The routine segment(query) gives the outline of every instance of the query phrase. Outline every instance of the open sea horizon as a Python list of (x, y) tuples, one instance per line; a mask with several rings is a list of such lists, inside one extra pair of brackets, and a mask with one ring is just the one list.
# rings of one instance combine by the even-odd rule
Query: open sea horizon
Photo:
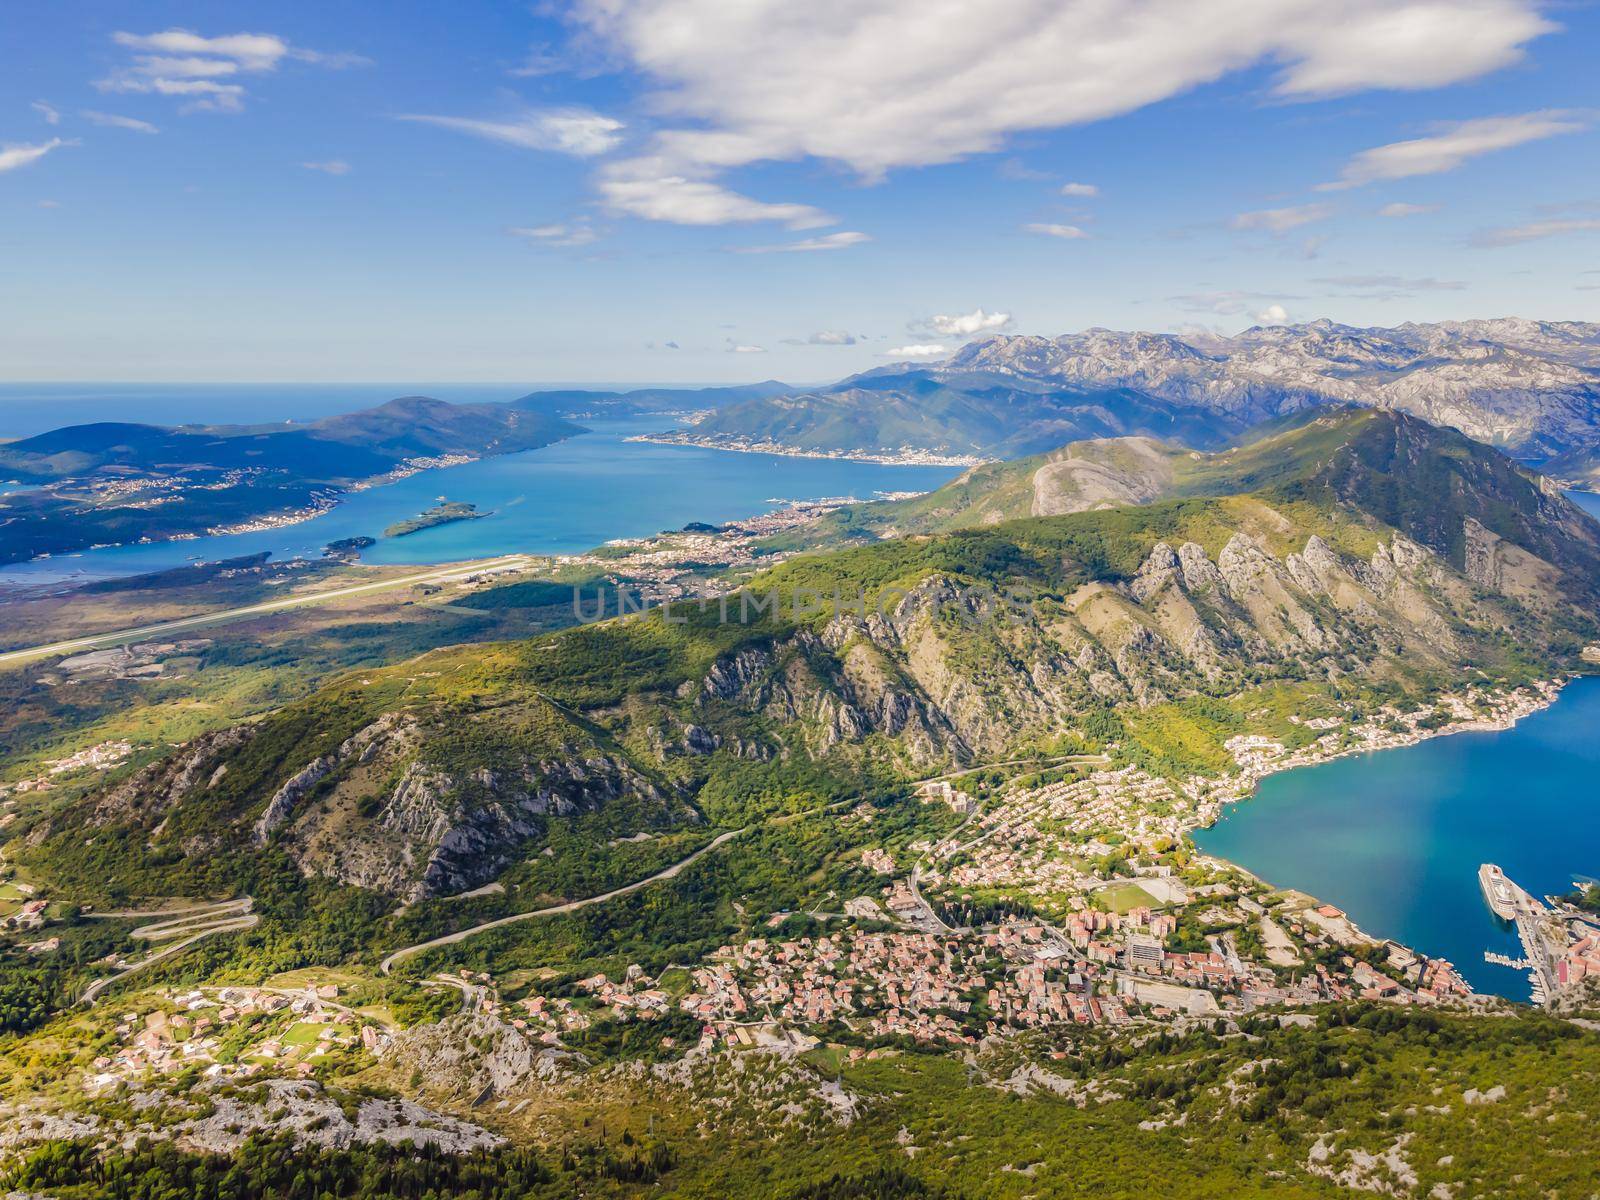
[(110, 421), (163, 425), (204, 424), (247, 424), (313, 420), (372, 407), (402, 396), (423, 395), (453, 403), (500, 403), (514, 400), (537, 390), (622, 391), (661, 387), (686, 389), (727, 385), (682, 383), (535, 382), (531, 383), (393, 382), (313, 383), (234, 383), (0, 382), (0, 440), (25, 438), (65, 426)]

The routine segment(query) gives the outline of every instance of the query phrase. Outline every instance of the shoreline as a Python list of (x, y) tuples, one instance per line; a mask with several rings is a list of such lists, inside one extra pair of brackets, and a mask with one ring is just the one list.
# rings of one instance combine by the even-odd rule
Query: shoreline
[(839, 461), (861, 462), (890, 466), (940, 466), (969, 468), (997, 460), (975, 455), (939, 455), (931, 452), (915, 451), (876, 454), (863, 451), (828, 452), (807, 450), (773, 442), (744, 443), (720, 441), (688, 435), (642, 434), (624, 438), (629, 442), (688, 447), (719, 451)]
[[(1375, 744), (1348, 746), (1321, 755), (1307, 755), (1306, 749), (1248, 763), (1240, 761), (1241, 747), (1233, 751), (1241, 769), (1239, 776), (1204, 781), (1212, 793), (1204, 798), (1190, 791), (1198, 806), (1193, 823), (1186, 826), (1183, 834), (1192, 841), (1194, 831), (1214, 827), (1231, 809), (1256, 798), (1262, 781), (1270, 776), (1302, 768), (1313, 767), (1354, 756), (1408, 748), (1436, 738), (1465, 733), (1496, 733), (1509, 731), (1522, 720), (1552, 707), (1579, 673), (1540, 681), (1497, 694), (1503, 705), (1491, 715), (1460, 720), (1434, 729), (1417, 729), (1414, 725), (1404, 733), (1383, 732), (1383, 740)], [(1377, 944), (1391, 943), (1431, 961), (1447, 963), (1456, 975), (1470, 990), (1467, 1002), (1497, 1001), (1524, 1003), (1494, 992), (1481, 992), (1470, 983), (1452, 960), (1426, 952), (1393, 937), (1373, 936), (1341, 909), (1342, 918), (1356, 935)], [(1300, 892), (1317, 900), (1324, 899), (1291, 883), (1278, 884), (1232, 860), (1206, 851), (1195, 844), (1196, 852), (1208, 861), (1227, 867), (1276, 890)], [(1372, 716), (1348, 728), (1371, 727)], [(1459, 697), (1448, 695), (1439, 702), (1459, 701)]]
[[(1353, 756), (1406, 748), (1433, 739), (1457, 734), (1508, 731), (1523, 719), (1552, 706), (1572, 680), (1583, 676), (1575, 674), (1560, 678), (1536, 681), (1500, 694), (1508, 702), (1503, 710), (1490, 716), (1465, 719), (1431, 729), (1409, 728), (1405, 733), (1382, 732), (1382, 739), (1363, 745), (1347, 746), (1321, 754), (1308, 755), (1304, 749), (1247, 764), (1234, 752), (1240, 774), (1205, 781), (1212, 789), (1211, 796), (1192, 796), (1201, 806), (1193, 828), (1211, 828), (1229, 807), (1253, 798), (1263, 780), (1272, 775), (1307, 767), (1313, 767)], [(1232, 784), (1224, 795), (1215, 794), (1220, 786)], [(1370, 724), (1370, 718), (1350, 728)]]
[[(470, 464), (503, 456), (499, 454), (475, 455), (455, 453), (435, 456), (418, 456), (404, 460), (388, 471), (343, 485), (328, 484), (316, 493), (306, 507), (262, 515), (226, 525), (211, 526), (199, 531), (184, 531), (161, 537), (146, 536), (128, 541), (100, 543), (71, 550), (46, 552), (14, 563), (0, 564), (0, 572), (12, 565), (22, 566), (55, 559), (75, 558), (94, 551), (148, 545), (169, 545), (215, 537), (225, 537), (272, 531), (304, 524), (334, 512), (348, 499), (363, 492), (386, 486), (422, 474)], [(0, 578), (0, 589), (10, 586), (26, 586)], [(529, 450), (539, 450), (569, 439), (562, 438)]]

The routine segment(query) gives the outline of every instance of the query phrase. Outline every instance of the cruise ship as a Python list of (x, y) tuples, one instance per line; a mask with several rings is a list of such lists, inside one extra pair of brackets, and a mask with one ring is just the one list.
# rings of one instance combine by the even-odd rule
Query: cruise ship
[(1478, 875), (1482, 891), (1489, 908), (1500, 919), (1510, 922), (1515, 920), (1517, 912), (1516, 898), (1517, 888), (1497, 865), (1487, 863), (1480, 866)]

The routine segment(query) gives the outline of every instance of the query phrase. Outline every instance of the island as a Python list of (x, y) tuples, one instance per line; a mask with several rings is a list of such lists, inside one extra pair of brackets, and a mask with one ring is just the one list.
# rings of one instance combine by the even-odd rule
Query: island
[(327, 558), (352, 559), (359, 557), (360, 552), (376, 544), (376, 539), (369, 536), (354, 536), (331, 541), (324, 547), (323, 556)]
[(438, 505), (423, 512), (415, 517), (392, 524), (383, 530), (383, 536), (387, 538), (406, 536), (428, 528), (460, 521), (480, 519), (492, 514), (478, 512), (474, 503), (442, 501)]

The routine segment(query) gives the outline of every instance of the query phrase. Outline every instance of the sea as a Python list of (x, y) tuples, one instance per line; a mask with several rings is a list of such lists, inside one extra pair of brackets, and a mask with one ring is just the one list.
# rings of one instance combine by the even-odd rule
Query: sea
[(1600, 872), (1600, 677), (1584, 677), (1569, 683), (1555, 703), (1503, 731), (1453, 734), (1268, 776), (1255, 795), (1232, 806), (1217, 824), (1194, 835), (1202, 850), (1243, 866), (1274, 885), (1295, 888), (1345, 910), (1366, 933), (1451, 961), (1477, 990), (1527, 1002), (1531, 991), (1527, 973), (1484, 961), (1485, 950), (1522, 958), (1517, 937), (1486, 908), (1477, 877), (1479, 865), (1492, 861), (1535, 897), (1563, 893)]
[[(614, 539), (644, 536), (696, 522), (720, 523), (769, 511), (788, 501), (848, 497), (869, 501), (885, 493), (931, 491), (960, 473), (957, 467), (907, 466), (712, 450), (630, 440), (680, 423), (670, 416), (582, 421), (589, 432), (544, 448), (433, 470), (349, 495), (330, 511), (303, 522), (260, 531), (199, 537), (193, 540), (100, 548), (0, 567), (0, 587), (60, 586), (266, 552), (278, 559), (319, 556), (328, 542), (362, 535), (380, 539), (361, 558), (373, 564), (427, 564), (479, 559), (509, 553), (560, 554), (586, 551)], [(0, 387), (0, 427), (32, 433), (66, 424), (109, 419), (165, 424), (307, 419), (371, 406), (400, 394), (426, 394), (457, 402), (510, 400), (532, 388), (445, 385), (229, 386), (38, 388)], [(386, 527), (444, 501), (470, 502), (486, 517), (437, 526), (395, 539), (379, 537)]]

